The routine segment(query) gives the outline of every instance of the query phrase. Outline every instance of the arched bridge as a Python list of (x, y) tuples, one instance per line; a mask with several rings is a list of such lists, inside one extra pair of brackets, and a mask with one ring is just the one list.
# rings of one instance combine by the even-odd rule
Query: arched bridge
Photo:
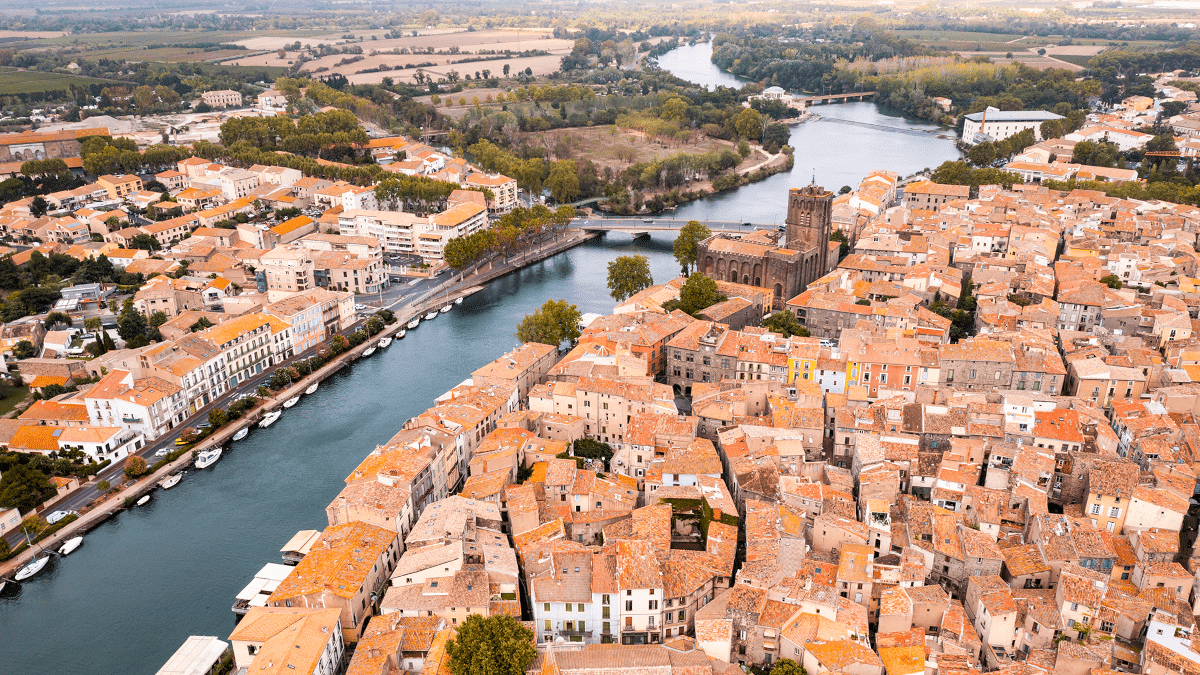
[[(659, 218), (631, 218), (627, 219), (609, 218), (593, 218), (591, 219), (577, 219), (571, 222), (571, 227), (585, 231), (598, 233), (617, 232), (630, 234), (635, 238), (647, 236), (655, 232), (664, 232), (677, 231), (690, 221), (683, 219)], [(744, 222), (702, 221), (713, 233), (748, 234), (760, 229), (770, 229), (774, 230), (784, 226), (773, 224), (759, 224)]]

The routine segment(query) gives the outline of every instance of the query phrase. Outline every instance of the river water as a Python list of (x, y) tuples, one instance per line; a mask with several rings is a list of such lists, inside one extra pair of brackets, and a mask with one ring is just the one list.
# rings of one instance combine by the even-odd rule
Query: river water
[(281, 562), (279, 548), (299, 529), (321, 529), (327, 524), (324, 508), (343, 486), (343, 480), (364, 456), (478, 367), (515, 346), (515, 324), (549, 298), (567, 298), (585, 312), (609, 313), (613, 304), (606, 287), (606, 263), (621, 254), (647, 254), (655, 280), (662, 283), (678, 274), (669, 238), (633, 241), (616, 233), (605, 240), (595, 240), (495, 281), (449, 313), (422, 325), (386, 349), (339, 372), (267, 430), (257, 429), (227, 452), (213, 468), (189, 472), (176, 488), (156, 491), (149, 505), (124, 512), (87, 534), (82, 548), (56, 562), (18, 590), (8, 589), (0, 600), (0, 673), (18, 675), (67, 672), (126, 675), (153, 674), (190, 634), (224, 637), (234, 628), (233, 597), (266, 562)]
[[(961, 157), (955, 145), (955, 132), (878, 106), (870, 101), (813, 106), (812, 111), (823, 118), (792, 126), (789, 145), (795, 149), (795, 162), (792, 170), (735, 190), (680, 206), (670, 217), (684, 219), (782, 224), (786, 215), (786, 191), (813, 182), (835, 191), (846, 185), (856, 187), (871, 170), (884, 169), (896, 172), (902, 177)], [(744, 82), (711, 63), (712, 43), (681, 46), (657, 58), (660, 67), (680, 77), (712, 89), (717, 86), (740, 87)]]
[[(678, 273), (668, 236), (632, 242), (622, 234), (591, 242), (496, 281), (452, 311), (412, 331), (407, 338), (331, 377), (268, 430), (256, 430), (209, 469), (189, 473), (175, 489), (157, 492), (149, 505), (125, 512), (89, 533), (80, 549), (19, 588), (9, 588), (0, 599), (0, 674), (72, 672), (127, 675), (154, 673), (190, 634), (226, 637), (233, 627), (232, 598), (264, 563), (280, 561), (279, 548), (299, 529), (321, 529), (326, 523), (324, 508), (343, 486), (343, 478), (377, 444), (387, 440), (408, 420), (478, 367), (515, 346), (515, 325), (548, 298), (567, 298), (585, 312), (607, 312), (613, 307), (606, 288), (606, 262), (631, 251), (648, 255), (656, 281), (663, 282)], [(957, 157), (952, 141), (823, 121), (794, 126), (791, 140), (798, 154), (794, 170), (730, 193), (680, 207), (677, 216), (722, 221), (783, 222), (787, 188), (806, 184), (813, 178), (830, 189), (855, 184), (873, 168), (886, 168), (905, 174)], [(735, 79), (711, 65), (708, 45), (682, 47), (659, 60), (700, 85), (735, 84)], [(817, 107), (820, 114), (904, 129), (932, 128), (882, 111), (869, 102)]]

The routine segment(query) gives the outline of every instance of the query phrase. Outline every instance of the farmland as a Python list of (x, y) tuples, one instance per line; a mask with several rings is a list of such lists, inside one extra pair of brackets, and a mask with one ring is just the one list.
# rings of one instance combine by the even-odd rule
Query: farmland
[[(619, 171), (635, 163), (665, 158), (680, 153), (702, 153), (711, 151), (736, 150), (736, 144), (696, 133), (692, 141), (685, 143), (667, 143), (649, 138), (641, 132), (623, 129), (615, 125), (562, 129), (522, 134), (527, 142), (542, 145), (560, 159), (584, 157), (593, 162), (602, 170), (608, 168)], [(768, 157), (757, 151), (739, 165), (739, 171), (761, 162)], [(570, 149), (569, 158), (564, 151)]]
[(0, 95), (28, 93), (48, 91), (67, 91), (72, 84), (85, 87), (94, 84), (110, 84), (108, 80), (57, 73), (52, 73), (22, 70), (14, 68), (0, 68)]

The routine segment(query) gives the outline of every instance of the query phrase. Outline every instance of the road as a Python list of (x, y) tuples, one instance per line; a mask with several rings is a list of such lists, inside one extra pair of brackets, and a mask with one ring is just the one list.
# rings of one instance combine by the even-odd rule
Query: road
[[(593, 217), (589, 219), (577, 219), (573, 221), (570, 227), (585, 230), (596, 227), (643, 228), (647, 231), (669, 230), (682, 228), (689, 220), (665, 217), (649, 218), (627, 217)], [(709, 221), (704, 221), (704, 225), (711, 229), (726, 230), (740, 230), (748, 233), (760, 229), (776, 229), (781, 224)]]

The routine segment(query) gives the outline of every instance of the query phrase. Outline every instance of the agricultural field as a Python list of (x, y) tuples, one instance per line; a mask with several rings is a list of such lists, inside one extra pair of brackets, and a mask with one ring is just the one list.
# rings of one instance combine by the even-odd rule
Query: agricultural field
[(968, 42), (972, 43), (981, 42), (1012, 42), (1025, 36), (1018, 34), (990, 33), (965, 31), (913, 30), (895, 30), (891, 32), (898, 37), (924, 43), (947, 42)]
[(61, 73), (52, 73), (24, 70), (13, 68), (0, 68), (0, 95), (66, 90), (73, 84), (80, 86), (89, 86), (97, 83), (106, 84), (111, 82), (96, 78), (84, 77)]
[(103, 58), (123, 60), (134, 62), (180, 62), (213, 61), (245, 55), (246, 51), (231, 49), (223, 49), (207, 51), (201, 47), (164, 47), (144, 49), (122, 47), (87, 51), (86, 58)]
[[(411, 37), (383, 38), (381, 32), (354, 34), (377, 38), (352, 43), (364, 49), (363, 59), (343, 65), (337, 63), (354, 55), (334, 54), (305, 63), (304, 70), (309, 73), (324, 75), (338, 73), (346, 76), (354, 84), (380, 83), (385, 76), (397, 81), (412, 82), (419, 69), (435, 79), (445, 77), (452, 69), (462, 75), (487, 69), (498, 76), (506, 63), (513, 73), (530, 68), (536, 77), (557, 71), (562, 57), (573, 49), (573, 41), (553, 38), (545, 31), (521, 30), (486, 30), (478, 31), (430, 30)], [(289, 67), (294, 60), (294, 51), (281, 60), (274, 51), (228, 61), (229, 65)], [(483, 51), (501, 52), (505, 50), (520, 52), (534, 50), (549, 51), (547, 56), (503, 57), (464, 61)], [(295, 40), (286, 41), (278, 38), (255, 38), (237, 43), (252, 49), (279, 48), (290, 46)], [(425, 50), (446, 51), (457, 47), (458, 54), (420, 53)], [(376, 68), (389, 65), (388, 71), (364, 73), (358, 71)], [(395, 55), (392, 50), (406, 50), (419, 52)], [(314, 40), (300, 40), (305, 44), (314, 44)], [(416, 64), (433, 64), (415, 68)]]

